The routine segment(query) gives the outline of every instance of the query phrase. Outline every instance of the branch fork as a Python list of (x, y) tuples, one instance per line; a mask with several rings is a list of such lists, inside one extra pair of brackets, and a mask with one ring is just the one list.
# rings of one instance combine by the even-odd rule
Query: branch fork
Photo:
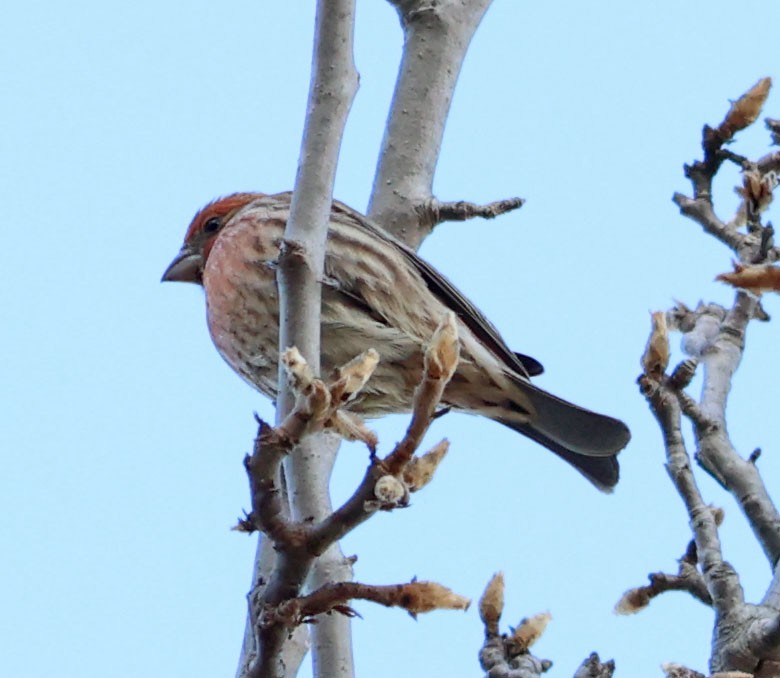
[[(249, 599), (260, 656), (268, 650), (278, 652), (290, 631), (299, 625), (314, 622), (317, 615), (335, 613), (351, 617), (356, 614), (347, 603), (356, 598), (404, 608), (412, 615), (434, 609), (466, 609), (468, 601), (436, 583), (415, 581), (394, 586), (375, 586), (345, 581), (329, 583), (302, 597), (301, 590), (314, 561), (339, 539), (380, 510), (390, 510), (408, 505), (410, 492), (420, 491), (430, 480), (449, 447), (444, 440), (424, 455), (414, 456), (434, 417), (444, 390), (458, 366), (459, 354), (457, 319), (449, 312), (438, 326), (425, 353), (423, 379), (416, 390), (411, 421), (404, 437), (386, 457), (378, 458), (376, 437), (356, 414), (346, 410), (370, 378), (380, 359), (377, 352), (371, 348), (338, 369), (329, 384), (316, 377), (304, 358), (294, 347), (282, 354), (282, 362), (295, 405), (279, 426), (273, 427), (260, 420), (253, 453), (245, 458), (253, 509), (234, 529), (246, 532), (261, 531), (272, 540), (277, 562), (269, 581), (261, 581)], [(355, 440), (361, 440), (370, 448), (369, 465), (362, 482), (345, 504), (320, 521), (291, 521), (281, 496), (279, 480), (281, 463), (306, 436), (328, 428)]]
[[(731, 442), (726, 425), (726, 409), (732, 379), (744, 352), (746, 327), (751, 319), (767, 319), (756, 298), (761, 292), (780, 290), (780, 273), (770, 263), (778, 259), (771, 224), (761, 224), (777, 183), (777, 152), (753, 162), (722, 147), (739, 131), (756, 121), (771, 84), (764, 78), (732, 105), (723, 122), (716, 128), (705, 127), (702, 142), (704, 158), (685, 168), (693, 187), (693, 197), (673, 196), (681, 211), (737, 254), (734, 272), (719, 275), (717, 279), (739, 288), (731, 308), (701, 303), (693, 310), (680, 303), (668, 313), (654, 313), (651, 334), (641, 361), (643, 372), (639, 379), (640, 388), (659, 424), (663, 436), (667, 471), (685, 506), (693, 538), (680, 560), (677, 574), (650, 573), (648, 585), (627, 590), (615, 608), (622, 614), (637, 612), (662, 593), (673, 590), (684, 591), (716, 611), (710, 667), (711, 673), (742, 671), (755, 676), (774, 676), (780, 649), (780, 578), (776, 575), (760, 604), (747, 604), (737, 571), (723, 558), (718, 532), (724, 512), (706, 504), (697, 485), (682, 429), (683, 417), (692, 422), (697, 462), (729, 492), (741, 508), (776, 574), (780, 555), (780, 517), (757, 468), (755, 452), (746, 459), (739, 455)], [(714, 212), (712, 197), (713, 178), (724, 160), (738, 163), (743, 169), (742, 186), (736, 189), (743, 202), (736, 217), (726, 224)], [(670, 354), (668, 336), (672, 330), (683, 334), (682, 347), (689, 357), (667, 375)], [(685, 392), (698, 366), (703, 370), (702, 396), (698, 399)], [(669, 665), (667, 675), (698, 675), (685, 667)]]

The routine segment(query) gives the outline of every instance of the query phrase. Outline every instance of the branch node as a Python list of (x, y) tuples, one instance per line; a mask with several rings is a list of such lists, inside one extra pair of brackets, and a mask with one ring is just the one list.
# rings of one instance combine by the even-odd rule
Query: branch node
[(397, 477), (390, 475), (384, 475), (378, 479), (374, 487), (374, 494), (380, 504), (381, 508), (385, 510), (396, 507), (408, 505), (409, 499), (409, 492), (405, 485)]
[(695, 358), (688, 358), (677, 365), (673, 371), (669, 379), (669, 386), (674, 389), (679, 391), (687, 387), (694, 377), (699, 361)]

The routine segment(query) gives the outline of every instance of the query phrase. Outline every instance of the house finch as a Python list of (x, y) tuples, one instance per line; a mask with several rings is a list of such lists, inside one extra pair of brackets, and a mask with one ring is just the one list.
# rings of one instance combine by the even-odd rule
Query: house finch
[[(410, 411), (414, 390), (422, 376), (423, 352), (436, 327), (447, 311), (454, 311), (459, 323), (460, 362), (441, 402), (451, 408), (486, 416), (531, 438), (565, 459), (603, 491), (617, 484), (619, 470), (616, 455), (628, 442), (631, 434), (621, 421), (573, 405), (531, 384), (529, 377), (542, 372), (539, 362), (510, 350), (491, 323), (443, 276), (413, 252), (369, 220), (342, 203), (334, 202), (330, 218), (322, 293), (321, 336), (322, 348), (321, 365), (325, 375), (371, 346), (377, 350), (381, 359), (370, 381), (348, 408), (368, 416)], [(291, 194), (238, 193), (214, 201), (198, 212), (189, 226), (182, 248), (165, 272), (162, 280), (198, 283), (205, 289), (209, 332), (219, 352), (237, 373), (267, 396), (275, 398), (277, 389), (279, 310), (275, 267), (290, 207)]]

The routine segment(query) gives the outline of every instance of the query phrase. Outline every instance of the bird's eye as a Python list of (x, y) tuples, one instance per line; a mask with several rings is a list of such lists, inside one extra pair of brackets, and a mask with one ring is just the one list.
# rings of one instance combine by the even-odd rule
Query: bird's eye
[(206, 221), (203, 227), (203, 231), (207, 234), (211, 234), (215, 233), (220, 229), (221, 225), (221, 221), (219, 217), (212, 217)]

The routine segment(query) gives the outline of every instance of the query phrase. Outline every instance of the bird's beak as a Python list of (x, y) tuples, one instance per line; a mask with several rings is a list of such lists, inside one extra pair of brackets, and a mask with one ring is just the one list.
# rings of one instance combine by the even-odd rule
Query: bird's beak
[(162, 275), (161, 282), (171, 281), (186, 282), (199, 284), (201, 281), (201, 273), (202, 255), (195, 251), (184, 245)]

